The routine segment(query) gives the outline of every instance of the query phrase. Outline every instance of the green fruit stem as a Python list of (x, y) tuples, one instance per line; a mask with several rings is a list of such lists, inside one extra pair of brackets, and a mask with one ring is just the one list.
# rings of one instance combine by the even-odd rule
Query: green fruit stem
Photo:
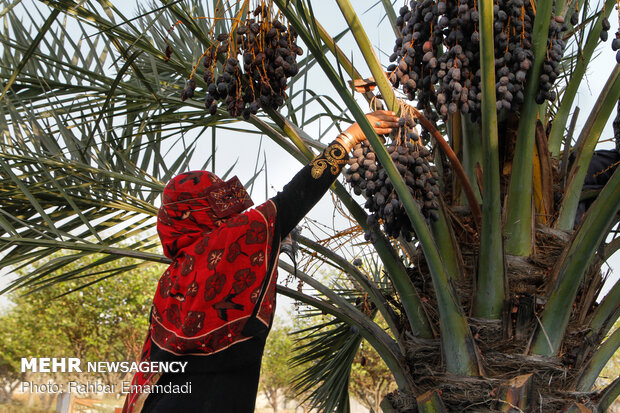
[(536, 3), (536, 16), (534, 21), (532, 38), (534, 57), (528, 77), (524, 101), (521, 111), (511, 177), (507, 205), (505, 230), (506, 242), (505, 246), (507, 254), (522, 256), (527, 256), (531, 253), (532, 231), (532, 184), (535, 134), (535, 127), (538, 117), (539, 105), (536, 104), (535, 99), (539, 89), (539, 79), (544, 61), (547, 43), (550, 19), (554, 0), (541, 0)]
[(482, 108), (483, 195), (481, 239), (477, 281), (474, 300), (474, 315), (481, 318), (494, 319), (500, 319), (506, 292), (503, 253), (503, 241), (501, 229), (501, 213), (499, 167), (498, 139), (495, 84), (495, 69), (494, 32), (493, 24), (494, 14), (492, 0), (480, 0), (479, 6), (480, 26), (480, 51)]
[[(410, 326), (414, 335), (425, 338), (433, 338), (433, 332), (420, 299), (410, 279), (402, 262), (383, 234), (378, 234), (378, 240), (373, 244), (386, 269), (392, 283), (400, 298)], [(311, 13), (305, 9), (295, 11), (292, 4), (285, 0), (274, 0), (278, 7), (286, 16), (300, 36), (323, 70), (326, 76), (332, 83), (340, 96), (350, 109), (357, 121), (366, 122), (362, 128), (365, 133), (373, 134), (378, 141), (374, 130), (367, 120), (366, 116), (350, 93), (349, 89), (343, 79), (330, 63), (314, 36), (307, 30), (306, 25), (314, 25), (315, 20)], [(356, 220), (363, 228), (367, 228), (366, 223), (367, 215), (342, 185), (336, 182), (334, 192), (340, 198)]]
[[(439, 309), (442, 349), (447, 371), (451, 373), (465, 375), (478, 375), (480, 370), (477, 361), (477, 349), (462, 309), (456, 299), (454, 289), (449, 280), (447, 272), (434, 240), (416, 202), (413, 198), (385, 148), (368, 120), (347, 90), (336, 87), (352, 111), (354, 116), (373, 148), (379, 161), (385, 169), (405, 209), (415, 231), (428, 265), (437, 297)], [(375, 54), (372, 46), (349, 0), (336, 0), (347, 22), (385, 100), (389, 109), (397, 112), (399, 105), (392, 88)], [(406, 299), (401, 297), (402, 302)]]

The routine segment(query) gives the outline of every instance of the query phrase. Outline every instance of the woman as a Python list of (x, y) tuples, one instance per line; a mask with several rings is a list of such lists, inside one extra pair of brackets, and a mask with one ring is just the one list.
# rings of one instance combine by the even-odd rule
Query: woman
[[(273, 198), (254, 209), (243, 211), (253, 203), (236, 177), (226, 183), (207, 171), (193, 171), (176, 176), (166, 186), (158, 216), (157, 228), (166, 256), (174, 260), (160, 279), (153, 302), (149, 330), (142, 353), (142, 361), (174, 361), (186, 363), (184, 373), (136, 373), (123, 409), (124, 413), (153, 412), (250, 413), (254, 411), (263, 348), (274, 316), (276, 272), (280, 242), (318, 201), (334, 181), (347, 161), (350, 150), (366, 138), (356, 122), (337, 137), (324, 151), (305, 167)], [(398, 127), (398, 119), (392, 111), (376, 111), (367, 115), (377, 134), (387, 134)], [(169, 390), (191, 382), (191, 394), (152, 392), (147, 386), (158, 385)]]

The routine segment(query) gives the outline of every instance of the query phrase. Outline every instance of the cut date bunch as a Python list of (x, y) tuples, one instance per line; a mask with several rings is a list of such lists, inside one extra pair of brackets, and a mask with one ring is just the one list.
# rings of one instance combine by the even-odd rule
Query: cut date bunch
[[(247, 119), (261, 108), (279, 109), (283, 105), (287, 97), (286, 91), (289, 79), (298, 73), (297, 57), (303, 54), (303, 49), (296, 44), (297, 34), (284, 18), (269, 2), (261, 1), (244, 21), (237, 22), (231, 31), (218, 34), (214, 43), (203, 55), (204, 73), (203, 78), (206, 84), (205, 107), (211, 115), (215, 114), (220, 103), (224, 105), (230, 115), (234, 117), (242, 116)], [(191, 77), (181, 95), (183, 100), (193, 97), (196, 87), (196, 81)]]

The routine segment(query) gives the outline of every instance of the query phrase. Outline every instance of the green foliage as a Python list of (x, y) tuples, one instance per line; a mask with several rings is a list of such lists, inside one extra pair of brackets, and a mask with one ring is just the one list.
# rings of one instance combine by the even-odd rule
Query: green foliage
[(294, 393), (292, 390), (292, 383), (299, 370), (291, 367), (289, 359), (292, 353), (294, 345), (290, 337), (290, 328), (284, 327), (276, 326), (272, 328), (267, 340), (264, 352), (263, 357), (259, 387), (259, 391), (263, 391), (274, 411), (277, 412), (279, 404), (287, 397), (294, 398)]
[(0, 403), (5, 402), (11, 402), (12, 394), (24, 377), (20, 370), (19, 359), (29, 353), (29, 348), (26, 342), (21, 338), (25, 334), (23, 328), (19, 324), (17, 319), (5, 315), (0, 317), (0, 347), (3, 350), (0, 354)]
[[(600, 385), (606, 385), (608, 384), (618, 377), (620, 377), (620, 349), (617, 349), (614, 354), (607, 363), (603, 369), (599, 377), (600, 379), (599, 383), (597, 383), (597, 387), (600, 387)], [(615, 323), (612, 332), (620, 328), (620, 320)]]
[(353, 362), (351, 369), (349, 389), (351, 396), (358, 400), (363, 405), (369, 409), (373, 409), (376, 412), (380, 412), (380, 405), (386, 394), (396, 389), (396, 384), (393, 379), (389, 370), (379, 355), (367, 342), (362, 342)]
[[(22, 357), (76, 357), (81, 359), (83, 364), (89, 361), (138, 361), (148, 324), (148, 317), (151, 302), (162, 268), (157, 265), (144, 265), (81, 290), (85, 281), (74, 280), (24, 294), (11, 293), (11, 306), (0, 318), (0, 345), (3, 349), (2, 356), (2, 379), (9, 381), (15, 378), (15, 373), (20, 371), (20, 361)], [(115, 384), (128, 377), (120, 373), (85, 373), (80, 373), (79, 379), (84, 380), (87, 374), (89, 379), (98, 380), (105, 384)], [(97, 255), (74, 262), (67, 266), (67, 270), (92, 263)], [(105, 265), (106, 269), (120, 268), (129, 263), (127, 258)], [(43, 375), (36, 373), (27, 378), (34, 381), (44, 379)], [(68, 378), (64, 374), (56, 378), (60, 383)]]

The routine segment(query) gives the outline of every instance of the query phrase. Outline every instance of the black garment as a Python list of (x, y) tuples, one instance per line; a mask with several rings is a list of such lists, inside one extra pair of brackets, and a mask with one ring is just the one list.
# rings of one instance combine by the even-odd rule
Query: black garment
[[(268, 330), (263, 330), (250, 340), (240, 342), (223, 351), (207, 356), (176, 356), (158, 347), (155, 343), (151, 341), (151, 361), (184, 361), (188, 363), (184, 374), (167, 373), (162, 375), (157, 384), (183, 385), (191, 381), (192, 394), (150, 394), (146, 400), (141, 412), (146, 413), (168, 413), (172, 412), (193, 413), (253, 413), (257, 393), (261, 361)], [(301, 220), (323, 196), (340, 172), (348, 157), (339, 144), (332, 144), (311, 163), (303, 168), (272, 200), (277, 209), (273, 240), (267, 273), (270, 274), (276, 262), (279, 243)]]
[[(593, 190), (600, 190), (604, 187), (611, 177), (620, 161), (620, 153), (615, 150), (596, 150), (593, 155), (586, 174), (582, 191)], [(584, 215), (597, 197), (590, 197), (583, 199), (579, 202), (575, 218), (575, 227), (578, 225)]]
[(262, 355), (266, 336), (261, 338), (256, 337), (250, 340), (236, 344), (226, 350), (211, 356), (189, 356), (179, 357), (173, 356), (155, 346), (152, 350), (153, 357), (159, 353), (165, 353), (166, 360), (183, 361), (188, 361), (185, 373), (181, 374), (166, 373), (159, 379), (157, 384), (184, 385), (190, 381), (192, 390), (190, 394), (172, 394), (152, 393), (146, 400), (142, 412), (223, 413), (253, 413), (258, 386)]

